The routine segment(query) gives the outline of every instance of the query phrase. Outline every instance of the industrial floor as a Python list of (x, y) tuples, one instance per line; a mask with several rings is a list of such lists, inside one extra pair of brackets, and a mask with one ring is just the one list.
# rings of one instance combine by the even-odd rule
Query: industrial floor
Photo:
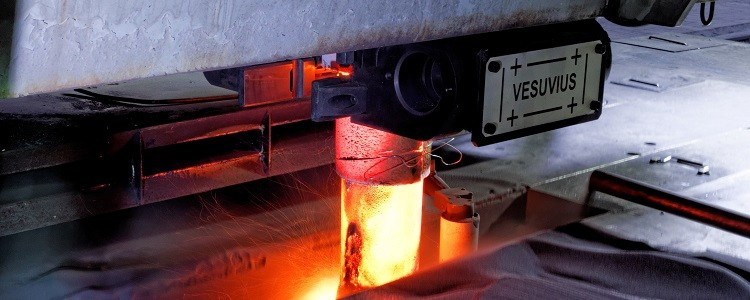
[[(556, 275), (555, 284), (569, 283), (549, 290), (573, 298), (630, 297), (747, 298), (750, 294), (750, 239), (608, 196), (597, 195), (587, 208), (583, 206), (589, 172), (600, 168), (740, 212), (750, 213), (750, 52), (749, 3), (728, 0), (730, 9), (718, 5), (715, 27), (699, 28), (695, 9), (681, 29), (650, 27), (624, 29), (601, 21), (612, 37), (613, 66), (604, 90), (604, 112), (599, 120), (480, 148), (471, 146), (467, 135), (449, 142), (465, 156), (459, 166), (441, 167), (438, 172), (450, 185), (464, 187), (475, 193), (482, 220), (479, 254), (444, 266), (433, 266), (434, 254), (425, 249), (421, 273), (355, 297), (383, 295), (457, 297), (445, 282), (434, 285), (446, 289), (424, 289), (409, 282), (431, 280), (456, 272), (485, 279), (510, 269), (538, 267)], [(0, 299), (55, 298), (311, 298), (334, 297), (338, 283), (339, 225), (338, 179), (330, 166), (323, 167), (224, 189), (0, 237)], [(637, 266), (648, 266), (656, 271), (643, 273), (643, 278), (661, 278), (659, 287), (639, 294), (636, 278), (617, 277), (636, 274), (643, 269), (627, 270), (610, 265), (596, 273), (577, 274), (559, 271), (562, 265), (583, 255), (592, 261), (608, 262), (629, 257), (657, 257), (661, 259), (633, 259)], [(510, 255), (526, 246), (538, 253), (580, 253), (576, 255), (542, 256), (535, 264), (518, 262), (530, 252), (518, 251), (503, 259), (517, 264), (492, 265), (485, 262), (495, 254)], [(519, 289), (511, 296), (501, 289), (481, 289), (488, 286), (466, 286), (460, 292), (519, 298), (550, 296)], [(694, 167), (677, 163), (649, 164), (651, 158), (671, 155), (710, 165), (710, 175), (698, 175)], [(653, 44), (648, 35), (664, 35), (685, 41), (689, 47)], [(430, 232), (435, 220), (425, 219), (424, 248), (436, 243)], [(525, 277), (514, 269), (516, 282), (530, 282), (533, 274)], [(634, 84), (630, 79), (655, 83), (659, 86)], [(442, 151), (447, 160), (456, 156), (456, 151)], [(561, 244), (563, 240), (579, 246), (577, 250)], [(690, 294), (691, 287), (703, 294)], [(577, 288), (591, 293), (576, 293)]]

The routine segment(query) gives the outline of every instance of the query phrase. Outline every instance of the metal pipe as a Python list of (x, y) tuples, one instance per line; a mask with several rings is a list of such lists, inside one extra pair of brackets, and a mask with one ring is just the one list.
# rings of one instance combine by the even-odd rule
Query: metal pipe
[(478, 247), (480, 215), (475, 211), (472, 193), (462, 188), (450, 188), (435, 172), (435, 168), (434, 161), (432, 161), (429, 176), (424, 179), (424, 190), (426, 194), (433, 198), (434, 204), (441, 211), (439, 238), (439, 261), (443, 262), (464, 256), (476, 251)]
[(597, 170), (591, 174), (589, 182), (589, 193), (600, 192), (646, 206), (664, 211), (744, 236), (750, 238), (750, 216), (703, 203), (696, 199), (675, 194), (669, 191), (624, 177)]
[(444, 262), (467, 255), (476, 251), (478, 247), (479, 233), (479, 224), (480, 218), (478, 213), (474, 212), (471, 216), (460, 219), (451, 218), (445, 211), (441, 216), (440, 223), (440, 236), (439, 261)]

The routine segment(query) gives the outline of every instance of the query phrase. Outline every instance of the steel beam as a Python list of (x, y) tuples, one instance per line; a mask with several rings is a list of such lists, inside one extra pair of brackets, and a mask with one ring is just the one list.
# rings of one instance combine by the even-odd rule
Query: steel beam
[(482, 1), (410, 1), (380, 0), (366, 1), (344, 0), (245, 1), (235, 0), (213, 1), (185, 1), (179, 0), (157, 1), (112, 1), (84, 0), (78, 1), (0, 0), (2, 10), (10, 13), (0, 13), (0, 61), (0, 99), (170, 74), (245, 66), (344, 51), (415, 42), (521, 27), (593, 18), (602, 15), (607, 0), (518, 1), (514, 0)]

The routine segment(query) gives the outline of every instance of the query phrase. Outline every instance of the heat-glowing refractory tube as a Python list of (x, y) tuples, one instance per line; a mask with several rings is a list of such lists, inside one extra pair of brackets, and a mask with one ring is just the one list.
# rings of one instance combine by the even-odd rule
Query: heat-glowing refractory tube
[(365, 288), (381, 285), (410, 274), (416, 270), (418, 263), (418, 252), (421, 228), (423, 180), (429, 173), (430, 143), (410, 139), (351, 122), (350, 117), (336, 120), (335, 138), (336, 150), (336, 169), (341, 178), (341, 282), (339, 288), (339, 296), (344, 296)]

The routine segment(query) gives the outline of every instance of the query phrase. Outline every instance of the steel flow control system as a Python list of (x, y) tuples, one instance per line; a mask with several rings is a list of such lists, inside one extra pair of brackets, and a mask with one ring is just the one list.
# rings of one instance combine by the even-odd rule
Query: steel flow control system
[(336, 170), (342, 178), (341, 250), (342, 264), (340, 295), (345, 295), (367, 287), (379, 285), (409, 274), (417, 268), (423, 190), (434, 197), (436, 206), (442, 211), (440, 250), (441, 260), (454, 257), (476, 246), (479, 217), (473, 210), (470, 191), (451, 189), (436, 177), (424, 180), (430, 173), (430, 140), (465, 131), (471, 132), (472, 143), (481, 146), (597, 119), (601, 115), (603, 85), (611, 63), (610, 42), (606, 33), (595, 20), (549, 25), (357, 51), (337, 54), (337, 64), (352, 67), (352, 76), (316, 80), (312, 85), (312, 120), (317, 121), (336, 120)]

